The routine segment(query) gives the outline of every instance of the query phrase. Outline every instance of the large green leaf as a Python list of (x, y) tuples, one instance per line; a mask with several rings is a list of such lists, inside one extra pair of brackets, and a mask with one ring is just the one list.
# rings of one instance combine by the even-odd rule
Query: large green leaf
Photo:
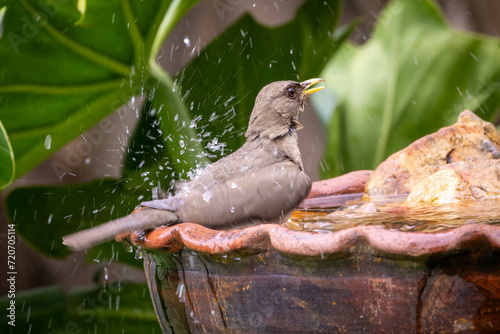
[[(333, 32), (340, 13), (340, 2), (336, 1), (326, 3), (309, 0), (303, 6), (292, 21), (280, 27), (270, 28), (258, 24), (247, 14), (214, 41), (175, 78), (184, 101), (181, 108), (190, 111), (190, 117), (179, 116), (180, 111), (166, 94), (167, 89), (158, 91), (155, 85), (145, 84), (143, 88), (151, 90), (141, 112), (140, 120), (132, 138), (125, 158), (122, 180), (95, 181), (88, 184), (68, 187), (52, 186), (17, 189), (7, 197), (7, 208), (9, 216), (17, 225), (17, 233), (36, 249), (51, 256), (64, 257), (69, 251), (60, 243), (62, 235), (99, 224), (116, 217), (126, 215), (141, 201), (155, 197), (158, 190), (171, 190), (174, 180), (196, 167), (193, 161), (200, 161), (205, 157), (192, 146), (207, 146), (214, 159), (221, 156), (220, 143), (227, 143), (224, 156), (240, 146), (257, 91), (268, 82), (287, 79), (304, 79), (318, 76), (339, 44), (346, 38), (352, 26)], [(108, 243), (91, 250), (89, 257), (129, 259), (120, 247), (111, 248), (114, 243)], [(159, 74), (159, 82), (166, 87), (170, 86), (169, 78)], [(91, 17), (88, 8), (83, 23)], [(228, 49), (228, 43), (232, 43), (232, 47)], [(40, 233), (47, 230), (52, 233)]]
[[(0, 328), (4, 328), (1, 333), (136, 333), (162, 333), (150, 299), (147, 284), (132, 284), (120, 283), (109, 285), (105, 288), (89, 289), (84, 289), (65, 294), (57, 287), (48, 287), (17, 293), (14, 298), (3, 297), (0, 301), (4, 316), (0, 319)], [(15, 321), (10, 324), (11, 318), (9, 318), (11, 301), (15, 301)]]
[(133, 96), (142, 93), (145, 79), (161, 93), (166, 113), (174, 106), (181, 117), (188, 118), (187, 110), (183, 105), (179, 96), (172, 88), (168, 76), (156, 66), (157, 47), (180, 19), (197, 1), (87, 0), (83, 17), (77, 6), (77, 0), (62, 1), (36, 0), (0, 0), (0, 8), (7, 6), (3, 21), (3, 34), (0, 40), (0, 58), (4, 64), (0, 78), (0, 117), (10, 138), (16, 159), (16, 175), (20, 176), (38, 164), (64, 145), (125, 103)]
[(322, 73), (327, 81), (331, 95), (313, 96), (314, 104), (321, 112), (328, 136), (325, 158), (327, 165), (323, 174), (325, 178), (354, 170), (375, 168), (384, 158), (422, 136), (435, 131), (441, 127), (455, 122), (458, 114), (465, 109), (470, 109), (486, 120), (495, 122), (499, 116), (500, 94), (500, 41), (495, 38), (457, 31), (448, 25), (437, 4), (430, 0), (395, 0), (382, 12), (371, 39), (361, 47), (345, 43)]

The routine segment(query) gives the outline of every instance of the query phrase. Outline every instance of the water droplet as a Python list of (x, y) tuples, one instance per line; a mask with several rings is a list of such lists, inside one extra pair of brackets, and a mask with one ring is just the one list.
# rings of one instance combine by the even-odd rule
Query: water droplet
[(230, 212), (233, 213), (235, 212), (235, 208), (234, 207), (230, 207)]
[[(158, 195), (158, 187), (152, 187), (151, 192), (152, 190), (152, 199), (154, 200), (158, 200), (159, 196)], [(153, 181), (152, 183), (151, 181), (150, 185), (154, 185)]]
[(51, 135), (47, 135), (45, 139), (45, 144), (44, 142), (45, 149), (49, 150), (51, 147), (51, 143), (52, 139)]
[(237, 186), (238, 185), (234, 182), (232, 182), (231, 187), (233, 189), (235, 189)]
[(179, 301), (179, 302), (184, 303), (185, 301), (185, 284), (181, 282), (178, 286), (177, 289), (176, 293), (178, 297)]
[(104, 267), (103, 271), (104, 275), (104, 280), (108, 280), (109, 278), (108, 271), (107, 267)]
[(186, 47), (190, 47), (191, 46), (191, 42), (188, 36), (187, 36), (185, 37), (184, 37), (183, 41), (186, 46)]
[(135, 254), (135, 259), (138, 260), (142, 259), (143, 257), (142, 250), (139, 248), (137, 248)]
[(231, 96), (229, 99), (224, 102), (224, 106), (227, 107), (227, 106), (235, 97), (236, 96)]
[(225, 259), (229, 256), (226, 254), (224, 254), (220, 256), (224, 259)]
[(127, 246), (125, 249), (126, 252), (131, 253), (133, 252), (133, 247), (131, 246)]
[(180, 147), (183, 148), (185, 147), (185, 142), (182, 140), (180, 140), (179, 143)]
[(211, 122), (215, 121), (218, 117), (218, 115), (214, 112), (213, 112), (210, 117), (209, 120), (209, 122)]
[(48, 218), (48, 219), (47, 223), (50, 224), (52, 220), (53, 216), (53, 214), (50, 214)]
[(212, 196), (210, 191), (207, 190), (207, 192), (206, 190), (202, 196), (204, 201), (208, 203), (211, 199), (211, 195)]

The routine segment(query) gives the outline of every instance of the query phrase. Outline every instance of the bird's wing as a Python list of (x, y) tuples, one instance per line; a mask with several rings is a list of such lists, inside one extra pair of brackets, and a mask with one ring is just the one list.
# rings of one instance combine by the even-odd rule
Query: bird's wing
[(234, 226), (241, 222), (247, 222), (252, 219), (267, 221), (274, 221), (290, 211), (306, 197), (310, 190), (311, 182), (308, 176), (293, 162), (287, 161), (270, 165), (257, 169), (249, 169), (225, 181), (220, 183), (208, 190), (200, 190), (192, 191), (184, 195), (179, 210), (175, 211), (183, 222), (190, 222), (199, 223), (209, 227), (215, 227)]

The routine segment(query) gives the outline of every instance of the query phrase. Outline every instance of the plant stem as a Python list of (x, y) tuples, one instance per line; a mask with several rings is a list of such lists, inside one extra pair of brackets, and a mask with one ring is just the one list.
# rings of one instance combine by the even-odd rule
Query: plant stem
[(123, 13), (128, 25), (128, 29), (131, 41), (134, 46), (135, 50), (135, 62), (136, 68), (140, 67), (142, 62), (144, 50), (144, 42), (143, 37), (136, 23), (136, 19), (132, 11), (129, 0), (123, 0), (121, 1)]
[[(174, 145), (178, 145), (181, 140), (190, 147), (186, 150), (189, 154), (178, 154), (180, 150), (177, 148), (172, 150), (174, 161), (185, 161), (188, 168), (194, 168), (197, 163), (203, 163), (206, 159), (201, 145), (197, 138), (196, 130), (189, 127), (191, 120), (190, 114), (180, 95), (180, 88), (175, 86), (171, 78), (161, 67), (157, 62), (157, 57), (164, 40), (183, 16), (198, 0), (173, 0), (168, 7), (162, 5), (154, 22), (159, 26), (156, 31), (152, 30), (150, 35), (147, 40), (146, 47), (148, 66), (148, 70), (159, 82), (159, 86), (154, 95), (152, 102), (157, 111), (164, 113), (165, 117), (161, 123), (162, 130), (165, 135), (171, 135), (174, 139)], [(187, 171), (178, 163), (175, 167), (180, 174)], [(177, 114), (177, 122), (172, 121)], [(181, 123), (181, 127), (177, 126)]]

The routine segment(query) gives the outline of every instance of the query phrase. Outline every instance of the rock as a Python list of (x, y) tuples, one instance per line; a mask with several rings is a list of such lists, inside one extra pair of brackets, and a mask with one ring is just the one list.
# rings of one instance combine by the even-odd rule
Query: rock
[(407, 202), (423, 202), (431, 204), (444, 204), (473, 200), (473, 197), (467, 185), (457, 172), (452, 169), (444, 169), (436, 172), (423, 180), (422, 182), (418, 183), (408, 196)]
[(496, 200), (500, 199), (500, 160), (494, 159), (490, 159), (476, 162), (464, 161), (460, 161), (444, 165), (435, 173), (431, 175), (415, 186), (408, 197), (407, 202), (422, 202), (432, 204), (441, 204), (460, 203), (477, 200)]
[[(493, 124), (484, 121), (467, 109), (460, 114), (456, 124), (441, 129), (437, 132), (426, 136), (414, 142), (404, 149), (392, 155), (378, 166), (371, 176), (365, 188), (365, 199), (372, 197), (402, 194), (413, 192), (412, 198), (431, 203), (448, 203), (459, 200), (478, 199), (489, 199), (488, 188), (498, 189), (498, 163), (494, 160), (483, 165), (485, 161), (500, 158), (500, 136)], [(460, 161), (465, 162), (461, 164), (452, 164)], [(435, 172), (439, 172), (430, 178)], [(495, 183), (494, 187), (490, 182)]]

